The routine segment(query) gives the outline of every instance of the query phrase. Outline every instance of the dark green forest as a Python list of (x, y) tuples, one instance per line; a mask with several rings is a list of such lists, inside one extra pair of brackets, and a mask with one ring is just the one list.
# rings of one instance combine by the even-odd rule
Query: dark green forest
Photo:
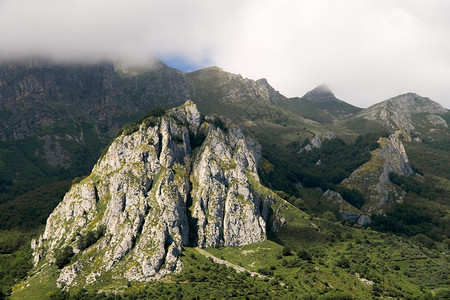
[(358, 208), (362, 207), (365, 201), (363, 195), (357, 191), (347, 189), (338, 185), (343, 179), (347, 177), (355, 170), (371, 158), (370, 152), (379, 147), (377, 142), (381, 134), (379, 133), (373, 133), (356, 137), (355, 142), (347, 143), (339, 138), (324, 141), (321, 148), (316, 148), (310, 151), (300, 150), (311, 141), (305, 140), (302, 145), (297, 141), (290, 142), (286, 145), (278, 144), (272, 144), (263, 148), (262, 153), (266, 163), (260, 165), (259, 171), (260, 177), (264, 185), (276, 190), (282, 191), (292, 196), (298, 197), (302, 197), (302, 192), (299, 186), (307, 188), (319, 188), (324, 191), (328, 189), (334, 190), (340, 193), (346, 201)]

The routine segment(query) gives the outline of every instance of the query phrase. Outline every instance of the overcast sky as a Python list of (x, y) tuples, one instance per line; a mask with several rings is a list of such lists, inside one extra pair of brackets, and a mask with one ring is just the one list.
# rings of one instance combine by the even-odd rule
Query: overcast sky
[(145, 61), (154, 54), (174, 65), (189, 69), (214, 65), (252, 79), (266, 78), (273, 87), (288, 97), (301, 96), (321, 83), (328, 84), (337, 97), (362, 108), (405, 92), (414, 92), (432, 99), (450, 109), (450, 0), (228, 0), (207, 1), (203, 0), (18, 0), (0, 0), (0, 59), (39, 55), (61, 60), (83, 60), (94, 61), (101, 58), (129, 60), (136, 62)]

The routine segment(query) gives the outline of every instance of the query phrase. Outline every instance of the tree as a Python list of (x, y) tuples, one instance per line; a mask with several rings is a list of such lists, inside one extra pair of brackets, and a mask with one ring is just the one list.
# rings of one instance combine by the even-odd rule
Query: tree
[(336, 222), (336, 218), (334, 214), (330, 211), (326, 211), (323, 215), (322, 218), (331, 222)]
[(69, 246), (65, 246), (61, 251), (56, 254), (55, 259), (55, 263), (59, 269), (61, 269), (65, 266), (70, 263), (71, 258), (74, 254), (73, 252), (73, 248)]
[(282, 255), (285, 256), (291, 256), (292, 254), (290, 246), (284, 246), (282, 251)]
[(88, 231), (85, 235), (81, 235), (78, 240), (77, 245), (78, 249), (82, 251), (94, 244), (104, 235), (106, 228), (103, 224), (97, 228), (97, 229), (92, 231)]

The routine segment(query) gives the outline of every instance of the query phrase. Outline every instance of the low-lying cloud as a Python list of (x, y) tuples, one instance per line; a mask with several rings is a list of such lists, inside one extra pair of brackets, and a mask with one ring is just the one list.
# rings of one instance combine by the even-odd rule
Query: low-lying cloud
[(287, 0), (273, 1), (267, 0), (187, 1), (177, 0), (159, 1), (137, 0), (0, 0), (0, 60), (40, 55), (59, 61), (96, 61), (102, 59), (120, 59), (136, 63), (147, 60), (154, 55), (161, 57), (180, 56), (195, 65), (217, 65), (228, 71), (255, 79), (266, 77), (274, 87), (287, 96), (300, 96), (320, 84), (327, 83), (339, 98), (358, 106), (363, 107), (399, 94), (411, 91), (431, 98), (450, 109), (450, 2), (443, 0), (344, 0), (340, 1), (324, 0)]

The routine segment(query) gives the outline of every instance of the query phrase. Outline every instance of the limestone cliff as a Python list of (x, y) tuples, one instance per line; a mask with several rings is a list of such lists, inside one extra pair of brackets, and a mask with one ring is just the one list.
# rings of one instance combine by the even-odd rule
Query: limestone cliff
[(384, 208), (393, 201), (402, 201), (404, 194), (400, 189), (390, 182), (389, 175), (392, 172), (398, 175), (405, 176), (410, 176), (414, 173), (410, 165), (403, 145), (396, 134), (392, 134), (388, 137), (381, 137), (378, 142), (380, 147), (372, 152), (372, 159), (360, 167), (356, 170), (346, 179), (342, 183), (345, 187), (358, 190), (363, 193), (366, 198), (366, 202), (361, 209), (362, 211), (370, 214), (375, 213), (382, 213)]
[[(164, 116), (147, 118), (128, 135), (122, 134), (110, 146), (107, 152), (97, 163), (88, 177), (73, 186), (47, 220), (45, 232), (38, 240), (33, 242), (35, 265), (43, 268), (54, 263), (57, 253), (66, 247), (71, 247), (76, 254), (62, 270), (57, 281), (59, 286), (83, 286), (106, 276), (123, 276), (129, 280), (147, 281), (157, 279), (182, 267), (180, 257), (183, 245), (197, 245), (201, 247), (236, 246), (266, 240), (267, 205), (272, 201), (269, 196), (259, 193), (260, 187), (256, 164), (260, 158), (260, 145), (244, 136), (238, 127), (233, 127), (218, 116), (209, 116), (203, 120), (195, 105), (190, 100), (183, 105), (166, 112)], [(81, 248), (80, 240), (104, 227), (104, 234)]]

